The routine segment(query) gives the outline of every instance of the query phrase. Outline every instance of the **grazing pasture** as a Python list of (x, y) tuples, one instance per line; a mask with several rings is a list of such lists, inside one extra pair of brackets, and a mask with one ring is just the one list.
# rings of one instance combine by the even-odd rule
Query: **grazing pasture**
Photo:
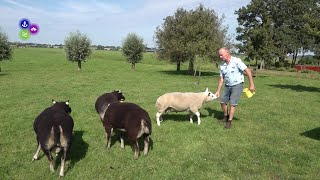
[[(48, 161), (41, 151), (38, 162), (31, 162), (37, 146), (32, 126), (35, 118), (44, 108), (51, 105), (51, 98), (60, 101), (69, 99), (74, 121), (74, 138), (65, 167), (65, 179), (238, 179), (319, 179), (320, 172), (320, 74), (302, 74), (294, 72), (282, 74), (269, 71), (258, 72), (258, 76), (255, 78), (256, 94), (248, 100), (243, 93), (231, 130), (225, 130), (223, 124), (216, 120), (224, 115), (217, 100), (204, 104), (200, 111), (201, 117), (201, 125), (189, 123), (186, 112), (165, 114), (161, 126), (156, 126), (156, 113), (155, 102), (159, 96), (167, 92), (200, 92), (208, 86), (210, 91), (215, 92), (217, 86), (218, 72), (213, 63), (204, 66), (200, 84), (195, 84), (192, 76), (186, 75), (187, 64), (182, 65), (182, 72), (177, 73), (174, 65), (161, 61), (157, 61), (155, 54), (147, 53), (141, 63), (137, 64), (135, 72), (131, 71), (131, 67), (122, 56), (120, 52), (104, 51), (94, 51), (90, 60), (83, 64), (81, 72), (77, 72), (77, 65), (66, 60), (62, 49), (25, 48), (14, 50), (13, 62), (1, 62), (2, 72), (0, 72), (0, 179), (56, 179), (60, 168), (60, 158), (55, 158), (55, 172), (51, 173), (48, 168)], [(140, 156), (137, 161), (133, 159), (129, 141), (125, 139), (125, 150), (120, 148), (119, 133), (112, 137), (111, 150), (106, 149), (105, 131), (94, 106), (97, 98), (103, 93), (118, 89), (122, 90), (127, 102), (136, 103), (149, 113), (153, 126), (148, 156)], [(245, 87), (249, 84), (246, 78)]]

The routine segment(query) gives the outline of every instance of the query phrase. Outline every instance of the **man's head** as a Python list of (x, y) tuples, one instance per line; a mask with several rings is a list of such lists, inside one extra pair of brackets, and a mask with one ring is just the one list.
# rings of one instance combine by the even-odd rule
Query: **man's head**
[(223, 60), (227, 62), (229, 62), (231, 60), (231, 56), (229, 50), (225, 47), (221, 48), (219, 50), (219, 57)]

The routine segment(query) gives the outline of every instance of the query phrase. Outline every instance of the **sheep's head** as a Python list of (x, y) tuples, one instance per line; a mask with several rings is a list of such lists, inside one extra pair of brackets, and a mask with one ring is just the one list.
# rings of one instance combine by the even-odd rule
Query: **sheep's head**
[(210, 91), (209, 91), (207, 87), (205, 92), (204, 92), (206, 96), (205, 102), (209, 102), (214, 100), (217, 99), (216, 95)]
[(125, 98), (122, 93), (122, 90), (114, 90), (113, 93), (116, 94), (118, 101), (122, 102), (126, 99)]
[(52, 104), (58, 108), (65, 111), (66, 113), (70, 114), (72, 110), (70, 106), (69, 107), (69, 103), (70, 105), (69, 100), (64, 102), (56, 102), (56, 101), (52, 99)]

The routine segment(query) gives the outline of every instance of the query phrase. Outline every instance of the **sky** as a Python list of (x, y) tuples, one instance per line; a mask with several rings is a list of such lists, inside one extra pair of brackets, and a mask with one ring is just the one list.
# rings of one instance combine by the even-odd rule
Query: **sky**
[[(172, 16), (178, 8), (183, 8), (188, 10), (195, 9), (201, 3), (207, 8), (213, 9), (219, 17), (225, 16), (223, 26), (229, 26), (228, 33), (231, 37), (235, 37), (237, 22), (237, 16), (233, 13), (243, 6), (249, 4), (250, 0), (58, 0), (0, 0), (0, 25), (1, 31), (5, 32), (11, 42), (18, 41), (32, 43), (55, 44), (64, 44), (64, 39), (69, 36), (70, 32), (74, 32), (78, 30), (82, 33), (86, 34), (91, 40), (93, 45), (116, 46), (120, 46), (125, 38), (130, 33), (135, 33), (143, 38), (145, 44), (149, 47), (155, 47), (154, 38), (154, 33), (157, 27), (162, 25), (166, 16)], [(19, 35), (20, 30), (19, 21), (25, 17), (33, 24), (37, 24), (40, 28), (38, 33), (32, 36), (27, 40), (20, 40)]]

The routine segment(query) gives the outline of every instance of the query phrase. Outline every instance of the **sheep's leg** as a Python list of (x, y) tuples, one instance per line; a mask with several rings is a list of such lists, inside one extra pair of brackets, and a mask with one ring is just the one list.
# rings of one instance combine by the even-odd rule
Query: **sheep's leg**
[(138, 159), (139, 153), (139, 147), (137, 139), (135, 140), (131, 140), (131, 141), (133, 144), (134, 155), (134, 159)]
[(160, 126), (160, 117), (162, 120), (161, 114), (163, 113), (157, 112), (156, 117), (157, 125)]
[(198, 110), (197, 112), (195, 112), (196, 115), (198, 119), (198, 124), (199, 126), (201, 122), (200, 118), (200, 114)]
[(193, 118), (192, 120), (193, 114), (193, 112), (190, 111), (189, 113), (190, 119), (190, 123), (193, 123)]
[(144, 155), (147, 155), (148, 154), (149, 142), (149, 135), (148, 134), (144, 134)]
[(111, 143), (111, 137), (113, 130), (113, 128), (105, 128), (106, 132), (106, 143), (107, 149), (110, 149)]
[(124, 149), (124, 133), (121, 132), (120, 139), (121, 144), (121, 148)]
[(51, 155), (51, 154), (50, 150), (44, 150), (44, 152), (48, 159), (49, 163), (49, 167), (51, 172), (54, 172), (53, 159)]
[(66, 154), (68, 150), (67, 146), (66, 148), (65, 146), (63, 149), (63, 154), (61, 158), (61, 166), (59, 176), (62, 177), (64, 176), (64, 167), (66, 158)]
[(39, 153), (41, 148), (40, 142), (38, 142), (38, 147), (34, 156), (33, 157), (32, 161), (39, 159), (38, 158)]

